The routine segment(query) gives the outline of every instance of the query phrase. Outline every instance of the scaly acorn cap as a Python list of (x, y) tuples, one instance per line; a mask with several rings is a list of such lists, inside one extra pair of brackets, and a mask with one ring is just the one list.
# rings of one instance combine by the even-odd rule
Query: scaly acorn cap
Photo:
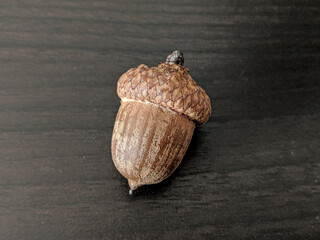
[(168, 56), (165, 63), (161, 63), (156, 67), (149, 67), (143, 64), (142, 64), (136, 68), (132, 68), (122, 75), (118, 81), (117, 90), (118, 95), (123, 101), (128, 100), (139, 101), (147, 103), (152, 103), (171, 110), (185, 116), (191, 120), (200, 124), (204, 123), (209, 119), (211, 112), (211, 106), (210, 99), (203, 89), (197, 85), (190, 75), (186, 67), (182, 66), (184, 61), (182, 52), (175, 51), (170, 55)]

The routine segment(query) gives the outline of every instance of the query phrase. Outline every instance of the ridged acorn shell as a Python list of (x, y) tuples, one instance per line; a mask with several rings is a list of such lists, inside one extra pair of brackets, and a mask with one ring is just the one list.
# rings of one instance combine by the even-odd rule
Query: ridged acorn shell
[(159, 183), (171, 175), (181, 162), (186, 152), (192, 137), (195, 127), (195, 123), (187, 118), (173, 111), (151, 103), (128, 100), (126, 101), (122, 100), (116, 119), (112, 139), (112, 156), (115, 166), (122, 175), (127, 178), (131, 189), (133, 190), (143, 185)]

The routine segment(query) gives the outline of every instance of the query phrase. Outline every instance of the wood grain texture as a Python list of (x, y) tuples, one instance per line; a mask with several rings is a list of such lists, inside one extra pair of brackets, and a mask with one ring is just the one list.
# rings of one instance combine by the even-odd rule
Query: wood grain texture
[[(239, 239), (319, 239), (320, 231), (320, 42), (320, 7), (318, 0), (240, 1), (229, 0), (199, 1), (112, 0), (108, 1), (36, 0), (0, 0), (0, 239)], [(116, 93), (117, 81), (123, 72), (142, 63), (153, 66), (161, 62), (175, 48), (184, 52), (186, 66), (197, 83), (204, 88), (212, 100), (213, 112), (207, 124), (196, 129), (187, 154), (176, 172), (164, 182), (157, 185), (142, 187), (133, 197), (128, 195), (127, 183), (113, 165), (110, 150), (112, 131), (120, 101)]]

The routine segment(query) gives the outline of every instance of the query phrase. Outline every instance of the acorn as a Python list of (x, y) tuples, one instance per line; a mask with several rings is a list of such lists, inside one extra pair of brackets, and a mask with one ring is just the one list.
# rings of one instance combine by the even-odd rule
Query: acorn
[(113, 161), (117, 169), (128, 181), (130, 189), (130, 194), (140, 186), (159, 183), (170, 176), (180, 164), (189, 146), (194, 130), (196, 124), (203, 124), (208, 120), (211, 113), (211, 105), (209, 97), (202, 88), (197, 85), (190, 75), (188, 69), (183, 65), (184, 61), (183, 55), (180, 51), (175, 51), (167, 57), (165, 63), (161, 63), (156, 67), (149, 67), (143, 64), (135, 68), (130, 69), (120, 77), (117, 86), (117, 91), (118, 95), (121, 99), (121, 105), (118, 111), (113, 131), (111, 151)]

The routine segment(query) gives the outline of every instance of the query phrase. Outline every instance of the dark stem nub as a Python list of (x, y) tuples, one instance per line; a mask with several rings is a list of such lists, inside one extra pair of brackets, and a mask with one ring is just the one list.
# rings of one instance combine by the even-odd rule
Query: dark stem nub
[(183, 66), (184, 62), (184, 60), (183, 53), (178, 50), (176, 50), (171, 53), (173, 54), (168, 55), (166, 59), (166, 63), (169, 63), (170, 65), (174, 64), (178, 64), (182, 66)]

